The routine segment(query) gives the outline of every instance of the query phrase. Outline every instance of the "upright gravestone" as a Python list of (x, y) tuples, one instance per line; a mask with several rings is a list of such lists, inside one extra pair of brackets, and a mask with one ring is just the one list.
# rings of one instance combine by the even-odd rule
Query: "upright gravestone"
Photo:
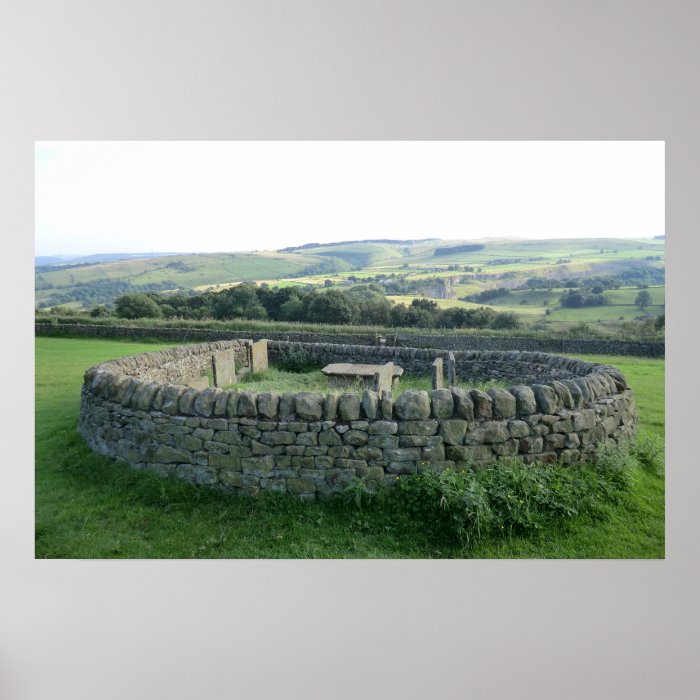
[(262, 371), (268, 368), (268, 340), (260, 340), (251, 344), (250, 365), (250, 371), (254, 373)]
[(378, 371), (374, 373), (374, 381), (373, 390), (377, 392), (381, 395), (382, 391), (387, 391), (391, 392), (393, 382), (394, 364), (390, 362), (381, 366), (381, 367)]
[(431, 366), (432, 386), (433, 389), (440, 389), (444, 387), (443, 364), (443, 359), (439, 357), (434, 360)]
[(214, 380), (214, 386), (219, 387), (227, 386), (236, 382), (234, 350), (232, 349), (220, 350), (212, 354), (212, 361)]
[(447, 382), (449, 387), (454, 386), (457, 380), (456, 371), (456, 367), (455, 358), (453, 352), (449, 352), (447, 358)]

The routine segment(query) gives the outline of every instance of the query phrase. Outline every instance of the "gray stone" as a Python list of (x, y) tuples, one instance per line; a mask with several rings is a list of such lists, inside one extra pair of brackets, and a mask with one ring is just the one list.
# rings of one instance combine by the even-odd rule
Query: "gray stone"
[(444, 444), (435, 444), (433, 445), (428, 445), (422, 448), (422, 460), (429, 461), (441, 461), (445, 459), (445, 448)]
[(444, 388), (443, 358), (437, 357), (433, 362), (431, 366), (431, 375), (432, 389), (434, 390)]
[(300, 433), (296, 434), (296, 445), (312, 446), (316, 446), (318, 443), (318, 434), (314, 432), (309, 432), (305, 433)]
[(543, 447), (543, 438), (538, 436), (539, 437), (524, 437), (519, 439), (520, 445), (520, 451), (523, 453), (538, 453), (542, 451)]
[(239, 393), (236, 391), (230, 391), (226, 411), (227, 417), (232, 418), (238, 416), (238, 409)]
[(295, 433), (288, 431), (271, 431), (262, 433), (261, 440), (264, 444), (273, 445), (294, 445), (296, 441), (296, 437)]
[(325, 420), (330, 421), (335, 421), (337, 415), (338, 403), (338, 395), (331, 393), (325, 395), (324, 414), (323, 416)]
[(307, 392), (303, 392), (296, 395), (295, 410), (296, 414), (301, 418), (307, 420), (320, 420), (323, 415), (323, 409), (324, 395), (319, 393)]
[(517, 385), (509, 388), (509, 392), (515, 397), (516, 403), (516, 415), (525, 416), (537, 413), (537, 405), (533, 390), (529, 386), (523, 385)]
[(402, 393), (396, 401), (394, 405), (394, 410), (398, 418), (405, 420), (421, 420), (426, 419), (430, 416), (431, 410), (430, 399), (426, 391), (418, 390), (410, 390)]
[(163, 392), (163, 399), (161, 411), (169, 415), (175, 415), (179, 409), (179, 400), (182, 394), (187, 390), (186, 387), (179, 385), (166, 385)]
[(210, 417), (213, 412), (215, 402), (217, 398), (216, 388), (209, 388), (202, 391), (195, 397), (194, 406), (194, 410), (196, 414), (205, 417)]
[(279, 413), (280, 420), (284, 420), (288, 419), (294, 415), (296, 394), (290, 392), (285, 392), (280, 396)]
[(510, 418), (516, 415), (516, 399), (511, 393), (503, 389), (497, 387), (493, 387), (489, 389), (488, 393), (492, 400), (492, 415), (496, 418)]
[(431, 398), (433, 418), (444, 419), (451, 418), (454, 410), (454, 400), (451, 391), (448, 389), (439, 388), (432, 391)]
[(189, 388), (180, 395), (179, 400), (179, 414), (191, 415), (194, 413), (193, 406), (198, 390), (193, 388)]
[(394, 421), (375, 421), (368, 426), (368, 431), (370, 435), (381, 434), (396, 434), (398, 431), (398, 424)]
[(430, 420), (418, 420), (398, 423), (398, 428), (399, 434), (406, 435), (433, 435), (437, 432), (439, 424), (437, 420), (432, 419)]
[(255, 373), (263, 371), (268, 368), (268, 341), (263, 339), (250, 344), (250, 368), (251, 372)]
[(187, 450), (172, 447), (168, 445), (160, 445), (156, 451), (154, 461), (165, 463), (190, 463), (192, 456)]
[(229, 349), (215, 351), (212, 355), (212, 363), (214, 382), (215, 386), (222, 387), (236, 383), (235, 363), (233, 347)]
[(548, 382), (552, 387), (557, 395), (560, 405), (562, 405), (566, 408), (571, 409), (575, 407), (575, 403), (571, 394), (567, 386), (561, 382), (557, 381)]
[(306, 478), (287, 478), (287, 491), (292, 494), (298, 495), (316, 492), (316, 483), (314, 480)]
[(489, 443), (505, 442), (510, 436), (508, 426), (505, 422), (495, 421), (485, 421), (480, 426), (484, 433), (484, 442)]
[(596, 419), (595, 411), (591, 409), (585, 409), (577, 413), (572, 414), (573, 422), (573, 429), (576, 431), (585, 430), (589, 430), (595, 427)]
[(278, 413), (280, 398), (279, 394), (272, 392), (263, 392), (257, 396), (257, 411), (260, 416), (267, 418), (274, 418)]
[(357, 395), (349, 393), (344, 393), (339, 397), (338, 413), (342, 421), (349, 421), (358, 420), (360, 416), (360, 399)]
[(318, 435), (318, 444), (323, 445), (330, 446), (334, 446), (343, 445), (342, 440), (340, 436), (335, 430), (331, 429), (320, 432)]
[(253, 392), (240, 392), (238, 399), (238, 415), (241, 416), (252, 417), (257, 415), (256, 399), (257, 395)]
[(470, 390), (470, 396), (474, 405), (474, 418), (477, 420), (489, 420), (492, 416), (492, 400), (489, 394), (477, 389)]
[(537, 404), (538, 410), (544, 414), (553, 414), (557, 409), (559, 405), (558, 397), (552, 387), (540, 384), (534, 384), (532, 388)]
[(454, 410), (458, 416), (469, 422), (474, 421), (474, 404), (468, 391), (458, 387), (451, 387), (450, 389), (453, 399)]
[(470, 463), (475, 462), (485, 462), (493, 459), (493, 452), (490, 446), (486, 445), (463, 446), (451, 445), (446, 447), (446, 455), (448, 459), (457, 461)]
[(355, 446), (359, 446), (367, 443), (368, 439), (367, 433), (357, 430), (351, 430), (346, 432), (343, 436), (344, 443), (348, 445)]
[(466, 431), (468, 427), (468, 423), (463, 420), (456, 419), (452, 420), (440, 420), (440, 432), (446, 444), (457, 445), (463, 444)]
[(393, 400), (390, 391), (382, 391), (381, 394), (381, 400), (380, 405), (382, 418), (385, 420), (391, 421), (393, 417)]
[(512, 438), (516, 438), (528, 436), (530, 433), (530, 429), (527, 423), (523, 421), (519, 420), (509, 420), (508, 423), (508, 427), (509, 433)]
[(363, 392), (361, 404), (364, 414), (368, 419), (373, 420), (377, 417), (378, 411), (378, 394), (374, 391), (366, 390)]

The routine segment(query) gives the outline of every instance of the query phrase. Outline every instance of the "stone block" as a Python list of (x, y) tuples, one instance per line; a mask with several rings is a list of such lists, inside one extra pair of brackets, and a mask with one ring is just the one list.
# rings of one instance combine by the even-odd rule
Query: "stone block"
[(429, 418), (431, 411), (430, 399), (427, 392), (419, 390), (410, 390), (402, 393), (398, 398), (394, 404), (394, 411), (399, 419), (411, 421), (419, 421)]
[(350, 429), (343, 436), (343, 440), (345, 444), (355, 447), (363, 445), (367, 443), (368, 439), (368, 434), (363, 431)]
[(486, 445), (465, 445), (461, 446), (455, 445), (448, 445), (446, 448), (446, 455), (448, 459), (460, 462), (484, 462), (493, 459), (493, 452), (490, 446)]
[(338, 413), (342, 421), (348, 422), (359, 419), (361, 406), (360, 399), (357, 395), (349, 393), (344, 393), (339, 398)]
[(318, 434), (314, 432), (309, 432), (305, 433), (296, 433), (296, 445), (312, 446), (316, 446), (318, 443)]
[(474, 413), (474, 403), (468, 391), (458, 387), (449, 387), (453, 397), (454, 410), (458, 416), (468, 422), (472, 422), (475, 418)]
[(440, 419), (447, 419), (452, 417), (454, 409), (454, 401), (452, 393), (449, 389), (440, 388), (433, 390), (431, 395), (432, 413), (432, 417)]
[(440, 420), (440, 434), (446, 444), (455, 445), (460, 445), (464, 442), (464, 438), (469, 424), (464, 420), (454, 419), (449, 420)]
[(373, 420), (377, 418), (379, 403), (378, 395), (375, 391), (365, 390), (363, 393), (361, 403), (363, 412), (366, 418)]
[(502, 418), (507, 419), (515, 416), (516, 412), (516, 399), (511, 393), (503, 389), (497, 387), (493, 387), (489, 389), (488, 393), (492, 400), (492, 414), (494, 418)]
[(381, 366), (381, 367), (378, 371), (374, 373), (373, 382), (373, 389), (380, 397), (383, 391), (391, 392), (393, 384), (394, 363), (390, 362)]
[(296, 395), (295, 408), (296, 415), (305, 420), (311, 420), (316, 421), (321, 419), (323, 415), (323, 411), (324, 395), (319, 393), (311, 392), (302, 392)]
[(296, 434), (289, 431), (270, 431), (262, 434), (260, 439), (262, 443), (270, 445), (294, 445), (296, 442)]
[(443, 359), (439, 357), (433, 361), (431, 368), (431, 376), (432, 390), (441, 389), (444, 387)]
[(524, 437), (530, 435), (530, 428), (527, 423), (521, 420), (509, 420), (508, 423), (508, 428), (510, 436), (514, 438)]
[(537, 406), (535, 396), (533, 391), (529, 386), (523, 385), (517, 385), (509, 388), (509, 392), (515, 397), (516, 405), (516, 414), (520, 416), (525, 416), (537, 413)]
[(251, 417), (257, 416), (257, 395), (253, 392), (241, 392), (238, 396), (238, 416)]
[(490, 395), (480, 390), (474, 389), (469, 391), (474, 407), (474, 416), (475, 420), (488, 420), (492, 418), (492, 400)]
[(536, 384), (531, 387), (533, 391), (536, 400), (538, 411), (544, 414), (553, 414), (559, 408), (559, 400), (553, 388), (547, 385)]
[(398, 423), (398, 429), (400, 435), (433, 435), (437, 432), (439, 424), (437, 420), (432, 419), (430, 420), (414, 420)]
[(257, 411), (259, 416), (272, 419), (277, 415), (279, 408), (280, 398), (279, 394), (272, 392), (263, 392), (257, 396)]
[(370, 435), (383, 434), (388, 434), (392, 435), (398, 433), (398, 425), (396, 422), (383, 420), (385, 421), (376, 421), (368, 425), (368, 431)]
[(250, 370), (255, 373), (260, 372), (268, 368), (268, 340), (258, 340), (260, 341), (253, 342), (250, 347)]
[(212, 363), (214, 383), (215, 387), (224, 387), (236, 383), (235, 361), (233, 348), (216, 351), (212, 354)]

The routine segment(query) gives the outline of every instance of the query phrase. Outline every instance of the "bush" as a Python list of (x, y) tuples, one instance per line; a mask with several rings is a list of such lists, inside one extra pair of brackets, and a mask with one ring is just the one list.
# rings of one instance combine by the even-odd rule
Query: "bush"
[(275, 362), (275, 366), (280, 369), (288, 372), (301, 373), (312, 371), (320, 368), (320, 363), (307, 351), (300, 346), (293, 346), (289, 348), (282, 349), (279, 356)]
[(590, 465), (538, 464), (525, 465), (519, 458), (504, 460), (487, 468), (459, 471), (449, 470), (439, 473), (428, 471), (406, 478), (397, 478), (397, 489), (371, 487), (357, 479), (345, 490), (345, 500), (360, 508), (367, 506), (384, 508), (394, 517), (406, 517), (413, 525), (436, 539), (455, 541), (464, 546), (471, 546), (484, 537), (534, 533), (555, 522), (563, 522), (579, 516), (602, 518), (608, 514), (610, 505), (619, 502), (633, 486), (635, 470), (642, 458), (648, 464), (659, 464), (658, 446), (645, 442), (631, 448), (605, 445), (599, 449)]

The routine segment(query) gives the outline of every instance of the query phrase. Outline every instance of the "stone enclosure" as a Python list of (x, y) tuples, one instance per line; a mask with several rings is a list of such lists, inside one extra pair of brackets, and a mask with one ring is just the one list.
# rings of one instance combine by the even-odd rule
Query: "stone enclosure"
[[(365, 390), (361, 395), (349, 393), (258, 393), (234, 388), (222, 389), (239, 373), (266, 367), (268, 350), (272, 361), (294, 343), (278, 341), (223, 340), (140, 354), (99, 364), (87, 370), (83, 383), (79, 431), (94, 451), (129, 463), (132, 467), (246, 494), (268, 491), (286, 491), (308, 500), (341, 491), (356, 477), (373, 484), (393, 484), (397, 477), (432, 470), (478, 468), (506, 456), (519, 456), (527, 463), (557, 461), (572, 463), (587, 460), (599, 445), (632, 438), (638, 419), (633, 394), (621, 372), (614, 367), (538, 352), (456, 351), (303, 343), (303, 349), (320, 362), (394, 363), (409, 374), (433, 374), (433, 391), (406, 391), (393, 400), (390, 391)], [(509, 389), (492, 387), (487, 393), (455, 383), (490, 377), (508, 381)], [(207, 386), (201, 378), (211, 376), (219, 386)]]

